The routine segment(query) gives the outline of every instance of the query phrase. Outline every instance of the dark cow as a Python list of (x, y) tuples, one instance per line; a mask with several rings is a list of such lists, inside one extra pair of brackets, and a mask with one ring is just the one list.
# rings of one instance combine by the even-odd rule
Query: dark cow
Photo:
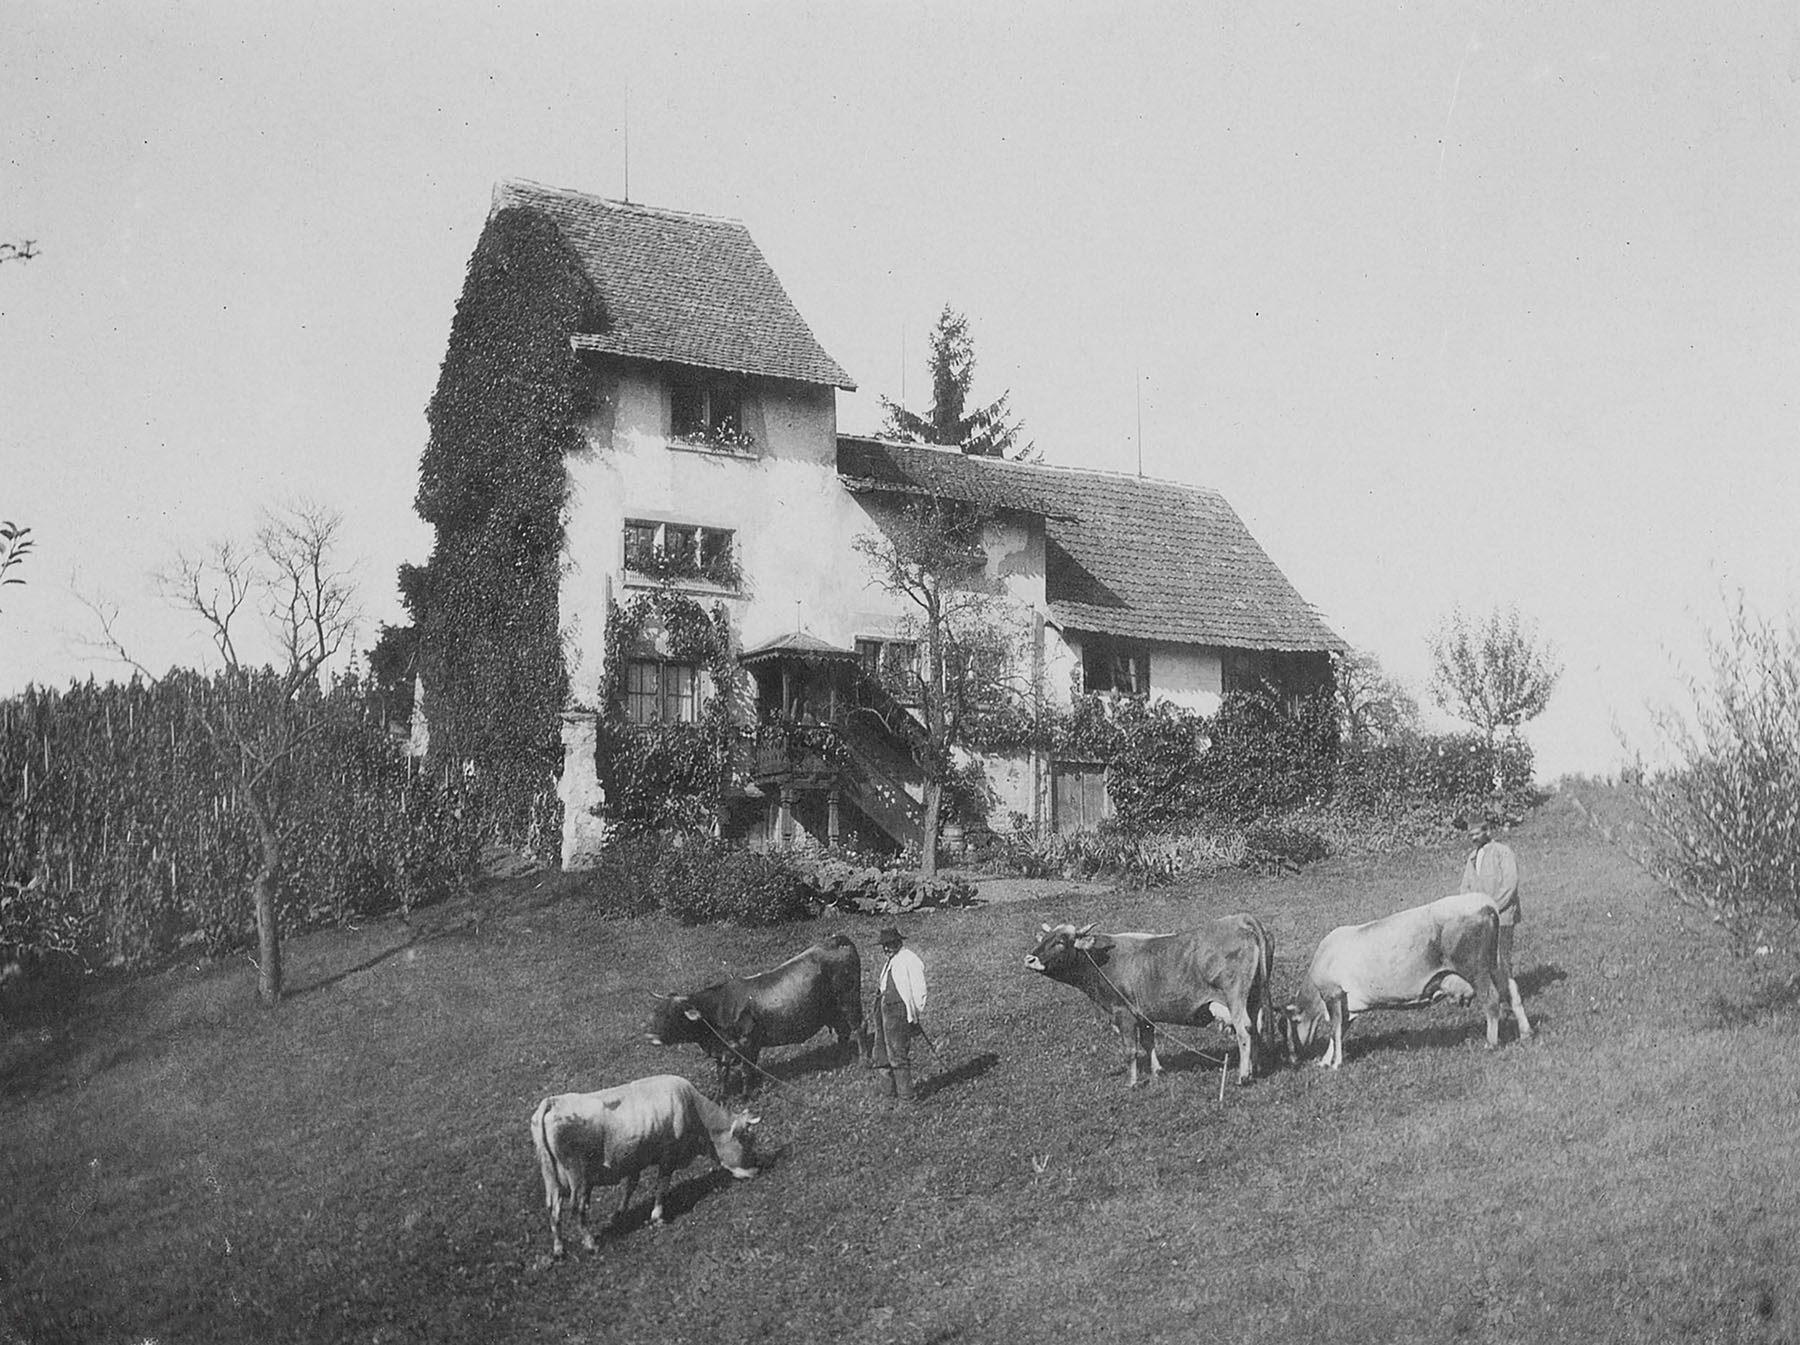
[[(1333, 929), (1318, 945), (1296, 1003), (1288, 1005), (1284, 1017), (1289, 1049), (1296, 1062), (1328, 1024), (1330, 1036), (1321, 1065), (1341, 1068), (1345, 1028), (1356, 1014), (1370, 1009), (1418, 1007), (1450, 996), (1466, 1004), (1479, 994), (1486, 1014), (1488, 1047), (1498, 1046), (1501, 999), (1496, 963), (1499, 915), (1491, 900), (1481, 892), (1454, 895), (1363, 924)], [(1530, 1038), (1532, 1030), (1521, 1003), (1512, 1004), (1521, 1038)]]
[(686, 1042), (697, 1043), (717, 1064), (721, 1089), (726, 1096), (734, 1092), (733, 1079), (741, 1075), (745, 1094), (754, 1090), (756, 1062), (763, 1047), (803, 1043), (827, 1026), (835, 1030), (840, 1045), (854, 1040), (864, 1061), (870, 1048), (862, 1001), (860, 956), (853, 941), (837, 933), (770, 970), (744, 978), (733, 978), (688, 994), (658, 995), (644, 1032), (653, 1044), (671, 1046)]
[(664, 1202), (673, 1173), (702, 1155), (712, 1158), (735, 1178), (748, 1179), (757, 1173), (751, 1129), (758, 1119), (742, 1111), (732, 1112), (704, 1097), (687, 1079), (662, 1074), (591, 1093), (570, 1093), (543, 1098), (531, 1116), (531, 1132), (543, 1179), (555, 1258), (564, 1256), (561, 1226), (565, 1192), (574, 1209), (585, 1249), (595, 1250), (595, 1240), (587, 1225), (587, 1207), (594, 1186), (625, 1184), (613, 1223), (623, 1217), (644, 1169), (656, 1165), (659, 1175), (650, 1220), (655, 1226), (664, 1223)]
[(1042, 938), (1025, 960), (1026, 967), (1081, 990), (1110, 1020), (1124, 1042), (1128, 1065), (1128, 1086), (1136, 1087), (1145, 1064), (1153, 1075), (1161, 1070), (1155, 1049), (1155, 1022), (1196, 1025), (1217, 1021), (1231, 1024), (1238, 1038), (1240, 1083), (1247, 1083), (1255, 1072), (1272, 1024), (1270, 986), (1274, 956), (1272, 939), (1260, 921), (1248, 914), (1220, 918), (1198, 928), (1170, 934), (1096, 933), (1094, 926), (1042, 925)]

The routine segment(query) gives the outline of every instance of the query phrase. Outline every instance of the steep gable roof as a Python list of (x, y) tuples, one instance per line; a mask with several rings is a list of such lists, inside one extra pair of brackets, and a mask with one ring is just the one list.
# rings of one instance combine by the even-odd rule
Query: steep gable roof
[(492, 212), (515, 208), (535, 211), (554, 222), (580, 261), (599, 296), (605, 313), (601, 330), (574, 337), (577, 349), (854, 390), (850, 376), (821, 348), (742, 222), (627, 203), (511, 179), (495, 187)]
[(1066, 628), (1145, 640), (1280, 651), (1342, 651), (1347, 647), (1269, 558), (1225, 499), (1216, 491), (1127, 475), (969, 457), (953, 450), (844, 436), (839, 439), (838, 470), (851, 489), (939, 495), (992, 507), (1018, 509), (1044, 516), (1047, 538), (1047, 598), (1051, 618)]

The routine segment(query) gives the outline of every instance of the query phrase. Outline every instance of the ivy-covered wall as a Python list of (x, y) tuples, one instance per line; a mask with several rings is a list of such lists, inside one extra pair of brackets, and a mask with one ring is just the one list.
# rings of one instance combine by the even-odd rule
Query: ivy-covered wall
[(558, 581), (567, 479), (564, 458), (582, 446), (577, 421), (587, 411), (591, 388), (568, 344), (572, 332), (595, 329), (604, 317), (590, 282), (552, 224), (529, 211), (508, 209), (491, 217), (470, 260), (436, 391), (428, 407), (429, 440), (422, 456), (416, 512), (435, 528), (434, 547), (424, 567), (402, 567), (402, 592), (419, 632), (419, 659), (434, 757), (473, 764), (493, 809), (492, 827), (503, 838), (554, 854), (562, 827), (554, 780), (561, 761), (560, 720), (567, 684), (558, 626)]

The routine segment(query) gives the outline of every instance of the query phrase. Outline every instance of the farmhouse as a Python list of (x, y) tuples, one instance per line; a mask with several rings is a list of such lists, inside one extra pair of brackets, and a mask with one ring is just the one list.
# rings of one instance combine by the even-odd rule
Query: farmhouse
[[(1265, 685), (1292, 696), (1329, 684), (1331, 653), (1344, 647), (1214, 491), (1121, 475), (1007, 461), (838, 433), (835, 396), (854, 382), (818, 343), (742, 224), (509, 180), (499, 185), (464, 288), (432, 413), (418, 508), (437, 533), (431, 564), (402, 579), (421, 634), (423, 698), (435, 744), (477, 763), (501, 748), (482, 733), (506, 718), (552, 718), (562, 853), (571, 865), (600, 845), (618, 801), (621, 745), (687, 725), (729, 729), (712, 802), (714, 826), (759, 844), (849, 840), (897, 846), (920, 836), (919, 715), (905, 690), (921, 659), (919, 609), (875, 581), (867, 544), (915, 501), (960, 507), (980, 533), (981, 587), (1010, 637), (992, 679), (1054, 705), (1090, 691), (1156, 697), (1207, 712), (1230, 690)], [(1107, 809), (1098, 767), (1024, 749), (981, 753), (994, 814), (1058, 829), (1092, 825)]]

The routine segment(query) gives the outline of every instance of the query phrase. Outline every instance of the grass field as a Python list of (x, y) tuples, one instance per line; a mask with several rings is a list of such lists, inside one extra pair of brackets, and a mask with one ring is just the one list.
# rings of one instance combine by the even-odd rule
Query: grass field
[[(1242, 909), (1262, 914), (1275, 935), (1283, 995), (1326, 929), (1438, 896), (1454, 887), (1461, 849), (1325, 864), (1285, 879), (1231, 875), (1164, 891), (1062, 897), (919, 916), (907, 923), (932, 977), (927, 1099), (910, 1113), (882, 1110), (867, 1072), (843, 1066), (827, 1043), (775, 1052), (758, 1110), (771, 1170), (747, 1184), (693, 1166), (676, 1185), (666, 1230), (646, 1227), (647, 1193), (622, 1231), (553, 1265), (526, 1119), (540, 1095), (670, 1071), (713, 1085), (697, 1050), (661, 1051), (641, 1039), (645, 993), (761, 968), (830, 929), (856, 938), (872, 982), (876, 920), (832, 915), (806, 926), (754, 931), (598, 919), (564, 880), (518, 880), (399, 922), (293, 941), (289, 1000), (273, 1014), (256, 1008), (247, 964), (190, 966), (96, 992), (76, 1017), (12, 1023), (0, 1044), (0, 1342), (577, 1341), (1800, 1341), (1800, 1016), (1590, 832), (1566, 801), (1554, 801), (1515, 836), (1525, 880), (1518, 969), (1540, 1041), (1483, 1051), (1480, 1012), (1447, 1007), (1359, 1019), (1342, 1072), (1294, 1069), (1220, 1095), (1212, 1061), (1164, 1039), (1167, 1075), (1128, 1093), (1117, 1045), (1086, 1001), (1022, 968), (1040, 920), (1065, 917), (1150, 930)], [(1228, 1039), (1213, 1029), (1181, 1034), (1211, 1053)]]

